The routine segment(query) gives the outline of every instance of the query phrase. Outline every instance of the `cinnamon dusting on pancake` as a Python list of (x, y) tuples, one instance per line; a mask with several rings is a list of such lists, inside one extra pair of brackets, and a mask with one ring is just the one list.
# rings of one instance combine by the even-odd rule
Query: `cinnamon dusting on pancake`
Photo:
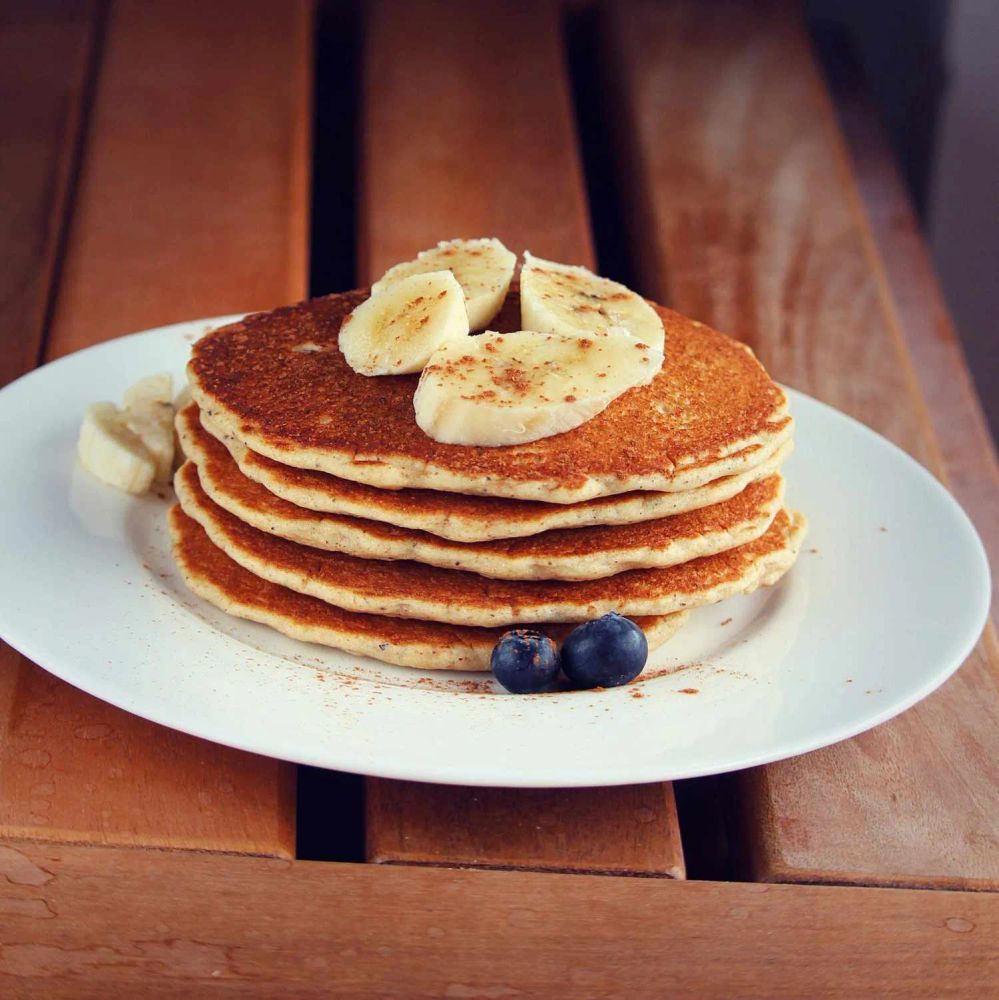
[[(668, 349), (665, 367), (649, 384), (629, 391), (584, 425), (554, 437), (513, 447), (483, 448), (441, 444), (424, 435), (414, 420), (412, 401), (417, 375), (365, 378), (351, 371), (335, 346), (342, 319), (368, 295), (363, 289), (254, 315), (212, 333), (195, 344), (189, 370), (201, 403), (233, 423), (246, 443), (297, 465), (329, 455), (331, 462), (378, 459), (386, 469), (433, 470), (462, 484), (460, 490), (517, 489), (517, 484), (550, 484), (564, 491), (600, 489), (604, 493), (623, 492), (645, 477), (657, 483), (703, 463), (710, 465), (739, 447), (779, 436), (791, 426), (784, 395), (745, 346), (663, 307), (656, 307), (666, 329)], [(296, 354), (287, 348), (306, 340), (333, 349)], [(518, 296), (512, 291), (503, 310), (507, 324), (516, 316)], [(563, 502), (551, 491), (544, 499)]]

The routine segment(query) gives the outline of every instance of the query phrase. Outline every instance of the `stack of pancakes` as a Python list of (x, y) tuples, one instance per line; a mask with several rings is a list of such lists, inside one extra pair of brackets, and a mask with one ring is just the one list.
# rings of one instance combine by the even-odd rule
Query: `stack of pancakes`
[[(637, 620), (654, 648), (675, 633), (687, 610), (774, 583), (793, 564), (805, 531), (804, 518), (783, 508), (784, 482), (779, 470), (791, 449), (792, 428), (785, 397), (747, 348), (710, 329), (663, 308), (667, 362), (652, 383), (619, 396), (604, 412), (572, 431), (523, 445), (493, 448), (438, 444), (415, 423), (412, 400), (419, 376), (364, 377), (349, 369), (338, 348), (339, 325), (367, 293), (354, 291), (256, 315), (211, 333), (195, 345), (188, 371), (194, 401), (179, 413), (176, 425), (187, 460), (175, 477), (179, 504), (170, 512), (175, 558), (194, 592), (231, 614), (267, 624), (288, 635), (401, 665), (430, 669), (487, 670), (494, 642), (510, 627), (531, 626), (560, 639), (576, 624), (613, 610)], [(494, 326), (515, 330), (520, 306), (513, 292)]]

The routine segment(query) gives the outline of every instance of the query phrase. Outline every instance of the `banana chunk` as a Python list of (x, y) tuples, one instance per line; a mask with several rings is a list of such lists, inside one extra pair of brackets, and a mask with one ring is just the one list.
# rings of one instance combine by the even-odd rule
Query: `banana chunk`
[(173, 393), (173, 381), (170, 373), (159, 373), (143, 377), (126, 390), (123, 396), (123, 405), (126, 410), (142, 411), (161, 404), (172, 405)]
[(663, 364), (662, 352), (616, 327), (600, 333), (567, 336), (526, 331), (505, 334), (490, 332), (442, 345), (432, 356), (421, 377), (413, 402), (418, 426), (429, 436), (442, 443), (476, 446), (502, 446), (522, 444), (571, 430), (597, 415), (624, 391), (650, 382)]
[(394, 375), (419, 372), (437, 347), (448, 341), (468, 339), (469, 327), (462, 288), (450, 271), (438, 270), (433, 272), (413, 274), (373, 294), (347, 317), (339, 332), (339, 346), (347, 362), (354, 371), (366, 376)]
[(437, 248), (421, 251), (414, 260), (398, 264), (389, 269), (372, 287), (372, 293), (377, 294), (409, 275), (441, 270), (450, 270), (461, 286), (465, 297), (470, 330), (483, 330), (499, 311), (508, 292), (516, 265), (516, 256), (494, 237), (467, 240), (459, 239), (439, 243)]
[(126, 424), (138, 436), (149, 452), (155, 463), (155, 482), (167, 483), (172, 475), (175, 450), (173, 391), (172, 377), (166, 372), (142, 378), (126, 391), (123, 398)]
[(566, 335), (591, 333), (613, 327), (621, 327), (660, 352), (664, 351), (665, 337), (663, 323), (655, 311), (642, 297), (621, 284), (594, 274), (586, 268), (547, 261), (525, 251), (520, 280), (521, 324), (526, 329)]
[(138, 435), (127, 427), (125, 413), (109, 402), (98, 402), (87, 408), (82, 422), (78, 444), (78, 453), (81, 462), (93, 475), (112, 486), (129, 493), (140, 494), (149, 490), (155, 477), (156, 462)]

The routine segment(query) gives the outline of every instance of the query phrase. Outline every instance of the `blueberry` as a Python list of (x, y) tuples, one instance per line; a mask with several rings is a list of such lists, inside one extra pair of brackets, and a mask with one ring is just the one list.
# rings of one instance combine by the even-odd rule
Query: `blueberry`
[(613, 612), (575, 628), (564, 641), (561, 652), (563, 670), (574, 688), (614, 687), (625, 684), (639, 675), (645, 666), (648, 655), (648, 642), (642, 630), (631, 620)]
[(557, 676), (559, 669), (559, 658), (554, 642), (547, 636), (535, 630), (520, 629), (507, 632), (502, 636), (493, 649), (491, 657), (491, 668), (496, 678), (503, 687), (515, 694), (537, 693), (547, 689)]

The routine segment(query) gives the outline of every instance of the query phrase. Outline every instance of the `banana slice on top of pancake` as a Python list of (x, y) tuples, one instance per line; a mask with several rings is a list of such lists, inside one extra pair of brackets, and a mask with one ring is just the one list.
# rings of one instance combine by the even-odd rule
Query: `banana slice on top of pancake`
[(508, 333), (487, 332), (464, 340), (444, 343), (432, 356), (421, 377), (414, 399), (416, 422), (427, 435), (442, 443), (475, 446), (502, 446), (522, 444), (568, 431), (591, 419), (629, 388), (649, 383), (662, 367), (663, 353), (624, 330), (615, 328), (583, 336), (523, 331)]
[(622, 327), (635, 337), (661, 352), (664, 348), (665, 336), (663, 324), (656, 312), (641, 296), (621, 284), (599, 276), (583, 267), (558, 263), (539, 258), (525, 251), (520, 280), (521, 325), (528, 330), (565, 335), (576, 335), (605, 330), (609, 327)]
[(439, 270), (427, 273), (412, 274), (374, 294), (354, 309), (343, 323), (339, 333), (339, 345), (346, 361), (354, 371), (366, 376), (397, 375), (417, 372), (423, 369), (432, 353), (444, 342), (468, 339), (469, 325), (462, 288), (449, 270)]
[(508, 292), (516, 265), (517, 257), (496, 238), (473, 239), (457, 239), (439, 243), (436, 248), (421, 251), (415, 259), (392, 266), (372, 287), (372, 294), (377, 295), (410, 275), (450, 269), (464, 292), (470, 330), (483, 330), (499, 311)]

